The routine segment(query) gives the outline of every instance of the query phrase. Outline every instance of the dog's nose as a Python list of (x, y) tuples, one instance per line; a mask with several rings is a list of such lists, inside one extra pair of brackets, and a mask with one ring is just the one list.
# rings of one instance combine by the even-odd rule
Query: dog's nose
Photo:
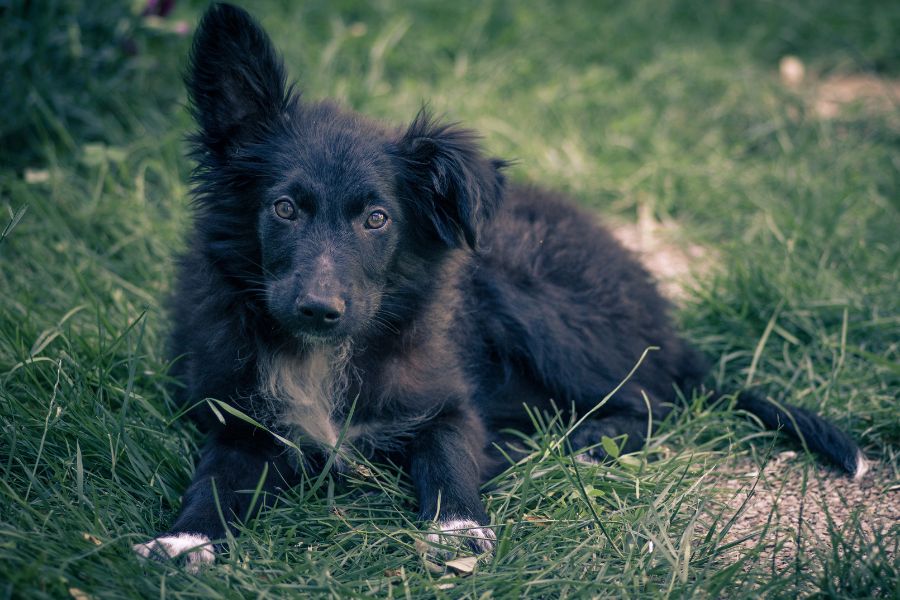
[(334, 326), (340, 321), (345, 309), (345, 302), (340, 298), (336, 296), (332, 297), (319, 297), (311, 294), (304, 297), (298, 301), (298, 314), (300, 319), (305, 325), (318, 328), (329, 328)]

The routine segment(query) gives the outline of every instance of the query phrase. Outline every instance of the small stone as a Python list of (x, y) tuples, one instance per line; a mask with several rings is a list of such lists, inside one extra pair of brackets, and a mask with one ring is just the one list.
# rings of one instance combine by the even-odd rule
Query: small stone
[(791, 55), (787, 55), (782, 58), (779, 64), (779, 70), (782, 82), (786, 85), (793, 87), (798, 86), (805, 79), (805, 65), (798, 57)]

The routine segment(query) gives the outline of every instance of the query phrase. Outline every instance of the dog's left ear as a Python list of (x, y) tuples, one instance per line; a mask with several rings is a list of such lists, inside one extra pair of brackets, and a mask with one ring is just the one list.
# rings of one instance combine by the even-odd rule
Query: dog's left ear
[(212, 4), (201, 19), (192, 47), (186, 80), (193, 115), (200, 126), (200, 134), (195, 140), (202, 146), (217, 153), (224, 153), (252, 137), (254, 131), (258, 131), (280, 118), (289, 96), (283, 63), (262, 27), (243, 9), (227, 4)]
[(399, 160), (401, 187), (416, 216), (430, 228), (432, 234), (449, 247), (458, 247), (465, 243), (472, 248), (476, 247), (479, 229), (492, 215), (498, 207), (502, 198), (504, 179), (501, 170), (508, 164), (501, 160), (484, 158), (479, 148), (478, 137), (474, 132), (451, 125), (436, 123), (423, 109), (396, 144), (393, 152)]

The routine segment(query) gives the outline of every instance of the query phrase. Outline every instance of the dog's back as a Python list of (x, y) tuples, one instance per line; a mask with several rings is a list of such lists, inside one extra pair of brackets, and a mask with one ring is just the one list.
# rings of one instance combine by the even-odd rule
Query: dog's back
[(662, 416), (677, 389), (696, 385), (706, 373), (705, 361), (674, 331), (669, 316), (669, 305), (658, 292), (647, 270), (590, 215), (559, 194), (532, 187), (511, 186), (502, 209), (484, 230), (473, 279), (473, 294), (477, 301), (475, 315), (493, 353), (509, 369), (540, 383), (561, 409), (574, 403), (579, 410), (588, 410), (621, 382), (648, 348), (653, 348), (627, 385), (608, 402), (605, 412), (626, 410), (645, 414), (645, 402), (639, 390), (646, 392), (656, 416)]

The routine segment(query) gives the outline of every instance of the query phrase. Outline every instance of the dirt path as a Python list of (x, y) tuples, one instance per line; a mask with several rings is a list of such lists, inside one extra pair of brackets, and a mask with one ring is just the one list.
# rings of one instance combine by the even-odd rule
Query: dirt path
[[(721, 488), (728, 508), (725, 514), (734, 514), (747, 502), (726, 538), (726, 543), (750, 537), (732, 550), (735, 559), (760, 545), (760, 559), (770, 564), (779, 572), (789, 568), (797, 557), (798, 547), (808, 558), (831, 548), (830, 530), (844, 532), (842, 537), (861, 540), (863, 553), (873, 548), (873, 544), (867, 542), (877, 533), (890, 539), (900, 537), (900, 485), (886, 483), (897, 479), (888, 466), (874, 462), (870, 471), (858, 482), (837, 470), (815, 463), (811, 464), (796, 452), (786, 451), (771, 459), (761, 471), (752, 459), (741, 458), (719, 470), (717, 485)], [(858, 527), (861, 538), (855, 538)]]

